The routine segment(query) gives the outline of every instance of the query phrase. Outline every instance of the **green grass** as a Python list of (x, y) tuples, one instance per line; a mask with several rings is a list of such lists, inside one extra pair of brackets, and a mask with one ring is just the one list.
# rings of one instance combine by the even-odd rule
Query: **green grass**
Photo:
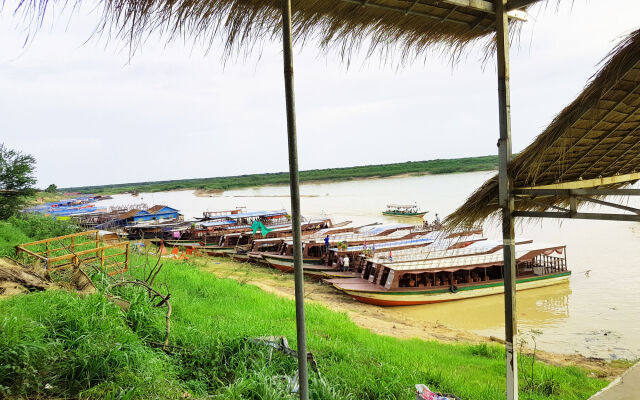
[(0, 221), (0, 256), (15, 256), (15, 245), (38, 240), (50, 237), (60, 236), (77, 232), (81, 229), (70, 221), (56, 221), (52, 217), (39, 215), (11, 216), (8, 220)]
[[(337, 181), (371, 177), (386, 177), (405, 174), (417, 175), (430, 174), (439, 174), (491, 170), (496, 169), (498, 164), (498, 156), (483, 156), (477, 157), (450, 159), (442, 159), (423, 161), (338, 168), (301, 171), (299, 176), (301, 182), (318, 180)], [(286, 172), (257, 174), (224, 177), (219, 177), (147, 182), (128, 183), (107, 185), (61, 188), (60, 191), (109, 194), (131, 191), (139, 191), (152, 192), (183, 189), (193, 189), (224, 190), (267, 185), (288, 184), (290, 175)]]
[[(295, 360), (276, 352), (270, 358), (268, 349), (249, 343), (246, 338), (285, 335), (295, 349), (295, 310), (293, 302), (231, 279), (218, 278), (192, 263), (163, 260), (164, 267), (156, 282), (169, 288), (173, 308), (170, 342), (175, 348), (169, 355), (149, 345), (153, 342), (163, 342), (165, 321), (164, 309), (152, 307), (143, 289), (125, 288), (115, 293), (131, 301), (128, 311), (121, 310), (100, 293), (81, 298), (77, 294), (58, 291), (20, 295), (0, 302), (0, 396), (32, 397), (129, 398), (178, 398), (186, 392), (197, 398), (246, 399), (295, 399), (287, 391), (285, 376), (293, 376), (296, 368)], [(335, 312), (317, 304), (307, 304), (308, 350), (315, 354), (323, 379), (311, 372), (312, 399), (412, 399), (413, 384), (424, 383), (434, 389), (453, 393), (466, 400), (503, 398), (505, 389), (504, 349), (498, 345), (446, 344), (433, 341), (407, 340), (378, 335), (357, 326), (345, 314)], [(520, 377), (521, 399), (585, 399), (606, 385), (606, 381), (589, 377), (588, 373), (576, 367), (553, 367), (537, 362), (535, 366), (535, 379), (529, 384), (522, 370)], [(135, 276), (142, 277), (146, 271), (140, 267), (131, 269)], [(143, 256), (133, 255), (133, 265), (143, 265)], [(530, 357), (520, 357), (520, 365), (530, 365)], [(30, 227), (22, 222), (16, 222), (16, 226)]]

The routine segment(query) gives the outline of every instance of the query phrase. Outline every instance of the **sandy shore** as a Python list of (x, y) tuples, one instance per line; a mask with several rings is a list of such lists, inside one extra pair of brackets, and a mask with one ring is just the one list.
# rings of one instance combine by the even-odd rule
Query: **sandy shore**
[[(305, 301), (319, 303), (337, 312), (345, 312), (353, 322), (377, 334), (409, 339), (414, 338), (452, 343), (468, 342), (475, 343), (503, 342), (499, 339), (483, 336), (470, 332), (451, 328), (436, 322), (418, 321), (398, 314), (391, 309), (361, 303), (337, 292), (333, 287), (306, 279), (305, 284)], [(241, 282), (254, 285), (268, 292), (290, 299), (294, 299), (293, 275), (285, 274), (266, 268), (231, 261), (227, 259), (196, 259), (193, 261), (218, 277), (235, 279)], [(552, 353), (536, 350), (536, 358), (550, 364), (566, 366), (572, 365), (582, 367), (592, 372), (595, 376), (611, 380), (623, 373), (630, 365), (625, 362), (609, 362), (605, 360), (579, 355), (568, 355)], [(524, 352), (531, 353), (531, 349), (524, 348)]]

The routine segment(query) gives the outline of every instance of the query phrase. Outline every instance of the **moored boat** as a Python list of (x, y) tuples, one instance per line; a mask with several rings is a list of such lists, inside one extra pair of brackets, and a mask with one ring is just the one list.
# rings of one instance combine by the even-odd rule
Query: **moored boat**
[[(383, 306), (414, 305), (449, 301), (504, 293), (504, 282), (502, 276), (502, 251), (495, 251), (490, 253), (424, 260), (415, 262), (380, 264), (364, 271), (361, 278), (325, 280), (339, 290), (361, 302)], [(568, 281), (571, 273), (566, 267), (566, 258), (553, 255), (564, 254), (565, 246), (537, 246), (531, 243), (516, 245), (516, 290), (522, 290), (548, 286)]]
[[(283, 272), (292, 272), (294, 268), (294, 261), (293, 256), (286, 255), (272, 254), (264, 253), (262, 257), (265, 261), (274, 268), (279, 270)], [(303, 264), (306, 266), (321, 266), (323, 263), (323, 257), (303, 257)], [(332, 269), (328, 266), (324, 266), (324, 269)]]
[(422, 217), (429, 212), (419, 210), (417, 204), (410, 205), (396, 204), (388, 204), (386, 210), (381, 213), (386, 216), (403, 217)]

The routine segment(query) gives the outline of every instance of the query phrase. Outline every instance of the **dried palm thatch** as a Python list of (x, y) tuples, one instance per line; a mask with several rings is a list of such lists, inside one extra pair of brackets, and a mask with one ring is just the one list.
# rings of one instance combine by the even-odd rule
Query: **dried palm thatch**
[[(379, 53), (384, 60), (394, 57), (399, 61), (406, 61), (429, 50), (443, 54), (455, 59), (466, 46), (476, 43), (490, 48), (495, 39), (495, 14), (492, 1), (484, 0), (467, 1), (463, 0), (292, 0), (293, 37), (299, 45), (312, 38), (324, 50), (335, 50), (345, 59), (355, 51), (364, 50), (369, 54)], [(190, 39), (204, 41), (207, 46), (212, 46), (217, 39), (222, 40), (226, 56), (235, 55), (253, 48), (263, 40), (281, 40), (281, 0), (100, 0), (103, 12), (98, 33), (125, 38), (135, 48), (154, 31), (174, 39)], [(62, 0), (26, 0), (20, 4), (26, 12), (40, 22), (49, 6)], [(511, 30), (517, 33), (520, 22), (511, 19)], [(524, 3), (535, 3), (543, 0), (531, 0)]]
[[(514, 158), (509, 168), (514, 188), (522, 188), (624, 175), (640, 171), (640, 29), (624, 39), (603, 61), (603, 67), (592, 79), (583, 92), (553, 120), (546, 130), (541, 133), (532, 144)], [(494, 176), (471, 195), (464, 205), (446, 218), (445, 224), (451, 228), (480, 222), (498, 211), (498, 177)], [(543, 211), (554, 206), (566, 206), (567, 199), (553, 196), (536, 198), (534, 203), (530, 199), (516, 198), (515, 210)], [(627, 186), (635, 182), (629, 181), (603, 186), (609, 188), (617, 188)]]

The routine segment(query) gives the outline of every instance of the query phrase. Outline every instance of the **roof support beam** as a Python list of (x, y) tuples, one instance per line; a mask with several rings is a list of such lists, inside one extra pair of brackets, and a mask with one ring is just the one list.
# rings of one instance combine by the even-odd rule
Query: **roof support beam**
[(521, 189), (576, 189), (591, 188), (609, 185), (626, 183), (640, 180), (640, 173), (636, 172), (627, 174), (611, 176), (611, 177), (596, 178), (585, 180), (581, 180), (561, 183), (520, 188)]
[[(447, 7), (439, 7), (439, 5), (446, 4), (458, 7), (481, 12), (486, 14), (479, 18), (480, 22), (486, 18), (494, 17), (495, 11), (494, 5), (485, 0), (429, 0), (407, 1), (408, 7), (401, 7), (384, 4), (376, 3), (369, 0), (340, 0), (344, 2), (358, 5), (362, 7), (369, 7), (393, 11), (407, 15), (411, 15), (418, 16), (443, 22), (444, 21), (455, 23), (475, 28), (479, 22), (470, 22), (453, 19), (450, 18), (450, 14), (444, 17), (434, 15), (414, 10), (416, 5), (421, 4), (450, 11), (451, 9)], [(527, 21), (527, 14), (515, 10), (507, 14), (509, 18), (522, 21)], [(490, 25), (481, 27), (486, 30), (494, 30)]]
[[(589, 150), (588, 150), (574, 161), (571, 165), (565, 168), (565, 169), (557, 179), (560, 180), (575, 166), (584, 160), (585, 157), (587, 156), (604, 141), (616, 133), (621, 126), (629, 121), (634, 115), (634, 113), (629, 113), (622, 121), (618, 122), (614, 128), (609, 131), (606, 135), (601, 136), (597, 142), (591, 146)], [(622, 104), (624, 105), (627, 100), (636, 94), (637, 87), (636, 87), (628, 93), (625, 97), (621, 99), (612, 107), (607, 116), (615, 111)], [(596, 124), (587, 132), (583, 135), (582, 139), (579, 139), (567, 152), (567, 153), (593, 130), (598, 125)], [(584, 176), (583, 172), (580, 176)], [(591, 164), (592, 166), (596, 164)]]
[[(408, 8), (397, 7), (384, 4), (373, 3), (369, 2), (364, 2), (361, 0), (341, 0), (344, 2), (355, 4), (364, 7), (376, 8), (391, 11), (393, 11), (407, 15), (419, 16), (422, 17), (439, 21), (443, 21), (443, 18), (438, 16), (433, 15), (413, 10), (415, 4), (411, 4)], [(470, 26), (469, 22), (452, 19), (447, 19), (447, 22), (456, 23), (461, 25)], [(482, 27), (485, 29), (489, 29), (489, 27)], [(425, 3), (424, 4), (431, 6), (431, 4)], [(442, 8), (444, 9), (448, 10), (448, 8)], [(435, 5), (432, 6), (437, 7)]]
[(440, 0), (440, 3), (444, 3), (476, 10), (485, 12), (495, 14), (495, 7), (493, 3), (488, 1), (482, 0)]
[[(603, 154), (585, 170), (583, 171), (582, 175), (586, 175), (593, 167), (597, 165), (607, 156), (613, 151), (618, 148), (618, 146), (624, 142), (624, 138), (617, 141), (613, 147), (609, 149)], [(640, 131), (640, 124), (635, 129), (626, 135), (627, 137), (631, 137), (637, 140), (638, 139), (634, 137), (635, 133)], [(604, 173), (606, 169), (599, 172), (603, 175)], [(623, 154), (627, 153), (625, 151)], [(632, 147), (634, 146), (630, 146), (630, 148)]]
[[(557, 179), (561, 179), (562, 177), (575, 163), (572, 164), (568, 167), (564, 167), (564, 163), (560, 157), (553, 162), (546, 166), (546, 168), (537, 176), (542, 176), (548, 172), (552, 172), (552, 167), (557, 166), (557, 170), (565, 169)], [(607, 112), (604, 116), (599, 119), (602, 121), (606, 121), (613, 114), (617, 112), (616, 108), (630, 98), (630, 97), (635, 94), (635, 88), (628, 93), (621, 99), (610, 109)], [(599, 125), (595, 124), (585, 132), (569, 147), (564, 151), (568, 154), (586, 137)], [(596, 145), (592, 145), (590, 150), (615, 131), (621, 126), (623, 122), (619, 122), (614, 130), (610, 131), (608, 135), (602, 138)], [(605, 94), (606, 95), (601, 96), (599, 100), (605, 99), (605, 97), (613, 88), (609, 88)], [(633, 113), (628, 115), (625, 121), (633, 115)], [(580, 118), (575, 121), (579, 121), (585, 115), (583, 114)]]
[(574, 196), (640, 196), (640, 189), (600, 189), (594, 188), (596, 189), (516, 189), (512, 192), (516, 195), (549, 196), (567, 197)]
[(582, 196), (575, 196), (574, 198), (578, 199), (583, 201), (590, 202), (614, 208), (622, 209), (623, 210), (632, 212), (636, 214), (640, 215), (640, 209), (613, 203), (606, 201), (596, 199)]
[(614, 221), (640, 222), (640, 215), (620, 214), (596, 213), (578, 213), (548, 212), (526, 211), (517, 211), (513, 213), (513, 217), (534, 218), (550, 218), (573, 219), (597, 220)]
[[(435, 3), (444, 3), (464, 8), (469, 9), (480, 11), (492, 15), (496, 13), (494, 4), (492, 2), (484, 0), (436, 0)], [(517, 8), (511, 9), (507, 8), (507, 15), (509, 19), (514, 19), (522, 21), (527, 21), (527, 14), (516, 9), (520, 7), (515, 7)]]
[(518, 9), (523, 8), (538, 2), (542, 0), (509, 0), (506, 5), (506, 9), (509, 11)]
[[(640, 196), (640, 189), (518, 189), (513, 191), (519, 200), (536, 204), (542, 207), (550, 208), (560, 211), (551, 214), (560, 218), (566, 218), (564, 214), (573, 215), (577, 214), (578, 201), (589, 202), (630, 212), (640, 215), (640, 209), (610, 202), (586, 196), (630, 196), (628, 195)], [(533, 199), (538, 196), (549, 197), (569, 198), (570, 210), (551, 204), (549, 204)], [(521, 216), (529, 211), (518, 211), (517, 214)]]

